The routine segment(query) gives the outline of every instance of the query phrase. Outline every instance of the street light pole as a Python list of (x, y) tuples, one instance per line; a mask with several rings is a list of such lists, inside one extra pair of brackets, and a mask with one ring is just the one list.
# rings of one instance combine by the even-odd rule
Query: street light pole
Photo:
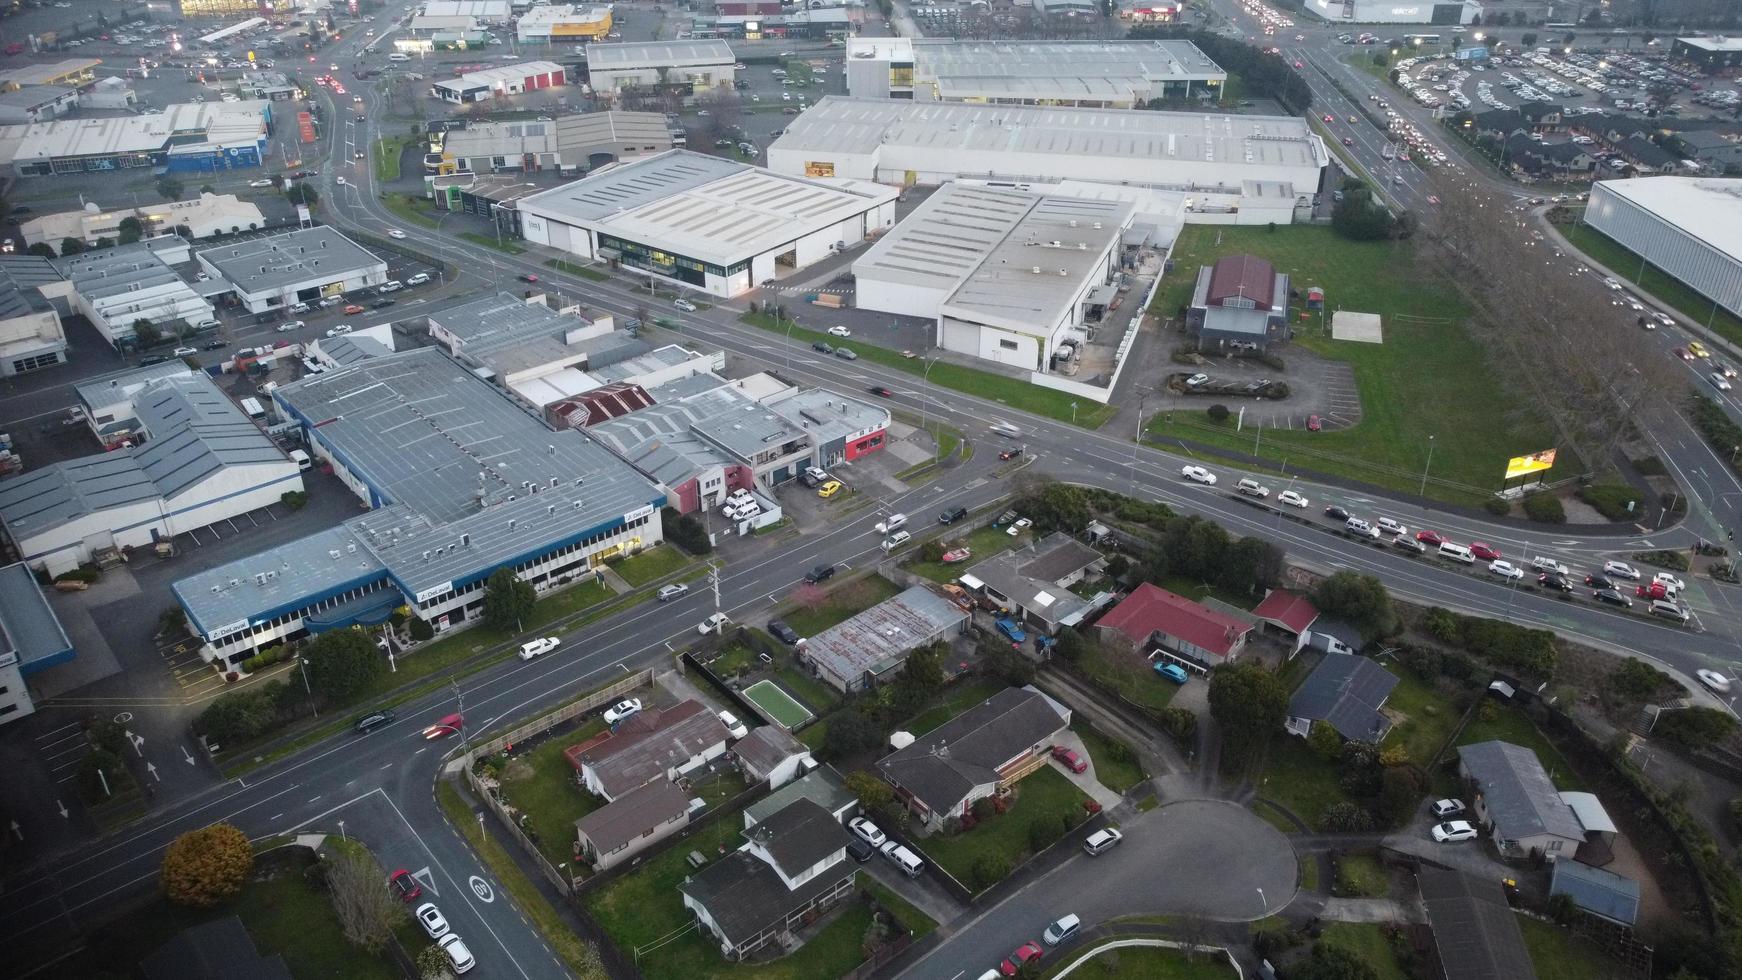
[(1435, 444), (1435, 435), (1429, 435), (1428, 453), (1418, 494), (1422, 499), (1422, 506), (1423, 514), (1426, 514), (1427, 507), (1425, 495), (1425, 485), (1427, 481)]
[[(921, 427), (922, 431), (928, 431), (928, 412), (927, 408), (929, 383), (929, 371), (938, 362), (936, 357), (926, 362), (926, 366), (922, 372), (922, 389), (919, 394), (922, 411), (922, 422)], [(934, 434), (934, 461), (940, 455), (941, 441)]]
[(1138, 451), (1141, 445), (1144, 422), (1143, 416), (1147, 398), (1147, 393), (1140, 395), (1139, 410), (1137, 414), (1137, 425), (1133, 443), (1131, 467), (1131, 481), (1134, 486), (1136, 482), (1136, 470), (1138, 458)]
[(451, 679), (450, 684), (456, 699), (456, 713), (459, 717), (459, 726), (464, 754), (469, 758), (470, 754), (469, 743), (469, 738), (464, 717), (464, 706), (463, 693), (458, 684), (457, 679)]
[(318, 710), (315, 706), (312, 696), (312, 690), (309, 684), (306, 672), (306, 659), (299, 656), (298, 659), (299, 668), (305, 685), (305, 692), (309, 701), (313, 717), (318, 718)]

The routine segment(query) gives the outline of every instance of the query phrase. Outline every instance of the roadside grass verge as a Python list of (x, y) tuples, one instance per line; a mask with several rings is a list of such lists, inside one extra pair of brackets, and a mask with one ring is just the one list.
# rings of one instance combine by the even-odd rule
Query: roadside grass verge
[(1641, 256), (1588, 225), (1581, 223), (1556, 226), (1574, 246), (1593, 260), (1611, 269), (1618, 278), (1661, 300), (1694, 322), (1706, 325), (1733, 344), (1742, 345), (1742, 320), (1648, 262), (1643, 262)]
[(510, 255), (519, 255), (524, 253), (526, 249), (508, 240), (498, 240), (495, 236), (472, 232), (463, 232), (458, 236), (467, 241)]
[(1345, 853), (1338, 856), (1336, 863), (1336, 894), (1343, 896), (1375, 898), (1386, 896), (1390, 889), (1389, 877), (1377, 858), (1367, 854)]
[(659, 545), (611, 566), (613, 571), (633, 587), (639, 588), (677, 572), (691, 564), (695, 560), (668, 545)]
[(427, 206), (420, 206), (417, 202), (422, 199), (413, 198), (408, 195), (399, 193), (389, 193), (382, 196), (382, 202), (391, 212), (410, 223), (433, 229), (437, 227), (438, 219), (432, 216)]
[(842, 584), (829, 590), (824, 602), (812, 608), (792, 610), (783, 617), (785, 622), (802, 637), (812, 637), (860, 612), (888, 599), (901, 591), (894, 583), (879, 576), (870, 576)]
[(556, 269), (562, 272), (597, 282), (607, 281), (611, 278), (608, 273), (595, 268), (574, 263), (559, 259), (549, 259), (544, 264), (548, 267)]
[(384, 183), (399, 180), (401, 176), (401, 158), (403, 151), (409, 140), (404, 137), (385, 136), (378, 140), (372, 150), (371, 163), (376, 181)]

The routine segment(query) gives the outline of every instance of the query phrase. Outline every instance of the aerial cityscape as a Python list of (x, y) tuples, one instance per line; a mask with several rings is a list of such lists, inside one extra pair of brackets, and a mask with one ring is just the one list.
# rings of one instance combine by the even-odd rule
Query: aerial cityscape
[(1742, 975), (1742, 375), (1742, 8), (1730, 0), (946, 0), (0, 0), (0, 927), (13, 977), (53, 980), (999, 980), (1731, 980)]

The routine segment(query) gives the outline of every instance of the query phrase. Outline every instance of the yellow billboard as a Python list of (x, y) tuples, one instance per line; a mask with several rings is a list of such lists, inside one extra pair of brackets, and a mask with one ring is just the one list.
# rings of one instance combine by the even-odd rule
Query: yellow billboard
[(1551, 449), (1524, 456), (1510, 458), (1507, 465), (1505, 479), (1511, 479), (1552, 468), (1555, 462), (1556, 450)]

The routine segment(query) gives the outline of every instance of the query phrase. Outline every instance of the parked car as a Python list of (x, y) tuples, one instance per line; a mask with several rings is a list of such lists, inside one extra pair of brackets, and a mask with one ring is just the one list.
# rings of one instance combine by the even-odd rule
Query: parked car
[(1455, 820), (1438, 824), (1433, 828), (1432, 835), (1434, 840), (1440, 842), (1456, 842), (1474, 839), (1478, 833), (1475, 827), (1467, 821)]
[(829, 335), (842, 338), (847, 338), (851, 336), (851, 332), (849, 328), (843, 325), (836, 325), (831, 327), (826, 331)]
[(1072, 772), (1080, 774), (1087, 771), (1088, 763), (1074, 750), (1066, 746), (1053, 746), (1051, 750), (1051, 756)]
[(887, 836), (876, 824), (866, 817), (860, 816), (851, 819), (848, 824), (849, 829), (857, 836), (874, 847), (882, 847), (888, 840)]
[(697, 626), (697, 633), (703, 635), (722, 632), (724, 627), (729, 624), (730, 620), (725, 614), (717, 612), (711, 615)]
[(408, 870), (398, 869), (390, 876), (389, 883), (390, 888), (401, 901), (409, 903), (419, 897), (422, 893), (421, 886)]
[(864, 863), (870, 861), (877, 853), (877, 849), (867, 841), (855, 836), (848, 838), (846, 849), (849, 855), (858, 863)]
[(1054, 921), (1043, 932), (1042, 939), (1048, 947), (1056, 948), (1073, 938), (1081, 928), (1081, 920), (1076, 914), (1067, 914)]
[(417, 908), (414, 915), (428, 936), (433, 940), (439, 939), (450, 931), (450, 927), (445, 918), (433, 903), (424, 903)]
[(959, 507), (950, 508), (940, 513), (938, 520), (940, 524), (947, 525), (951, 524), (958, 520), (965, 518), (968, 514), (968, 508), (957, 506)]
[(807, 584), (817, 584), (832, 578), (836, 571), (836, 567), (832, 565), (817, 565), (805, 575), (804, 580)]
[(605, 722), (609, 725), (614, 726), (638, 713), (642, 710), (642, 703), (639, 699), (631, 698), (620, 701), (606, 710), (603, 716)]
[(1030, 963), (1037, 963), (1044, 957), (1044, 948), (1038, 943), (1030, 940), (1018, 947), (1011, 955), (1001, 962), (999, 970), (1002, 975), (1009, 977), (1019, 976)]
[(1466, 809), (1462, 801), (1455, 799), (1442, 799), (1433, 803), (1430, 808), (1433, 815), (1441, 819), (1454, 816), (1461, 813)]
[(1026, 640), (1026, 634), (1019, 623), (1013, 619), (1006, 617), (1001, 617), (994, 622), (998, 632), (1014, 643), (1020, 644)]
[(1113, 847), (1122, 841), (1123, 837), (1120, 831), (1114, 828), (1103, 828), (1086, 837), (1083, 844), (1084, 851), (1092, 856), (1096, 856)]
[(1011, 524), (1005, 533), (1010, 536), (1016, 536), (1025, 530), (1032, 526), (1032, 520), (1025, 518), (1020, 518)]
[(1284, 504), (1304, 509), (1308, 507), (1310, 502), (1306, 497), (1293, 490), (1285, 490), (1278, 495), (1278, 503)]
[(818, 496), (826, 499), (835, 495), (843, 489), (843, 484), (835, 480), (828, 480), (821, 485), (818, 489)]
[(463, 942), (457, 935), (450, 932), (439, 940), (439, 945), (448, 956), (453, 969), (456, 975), (468, 972), (475, 967), (476, 963), (475, 959)]
[(768, 632), (783, 642), (792, 645), (797, 643), (801, 639), (799, 634), (781, 620), (770, 620), (767, 625)]

